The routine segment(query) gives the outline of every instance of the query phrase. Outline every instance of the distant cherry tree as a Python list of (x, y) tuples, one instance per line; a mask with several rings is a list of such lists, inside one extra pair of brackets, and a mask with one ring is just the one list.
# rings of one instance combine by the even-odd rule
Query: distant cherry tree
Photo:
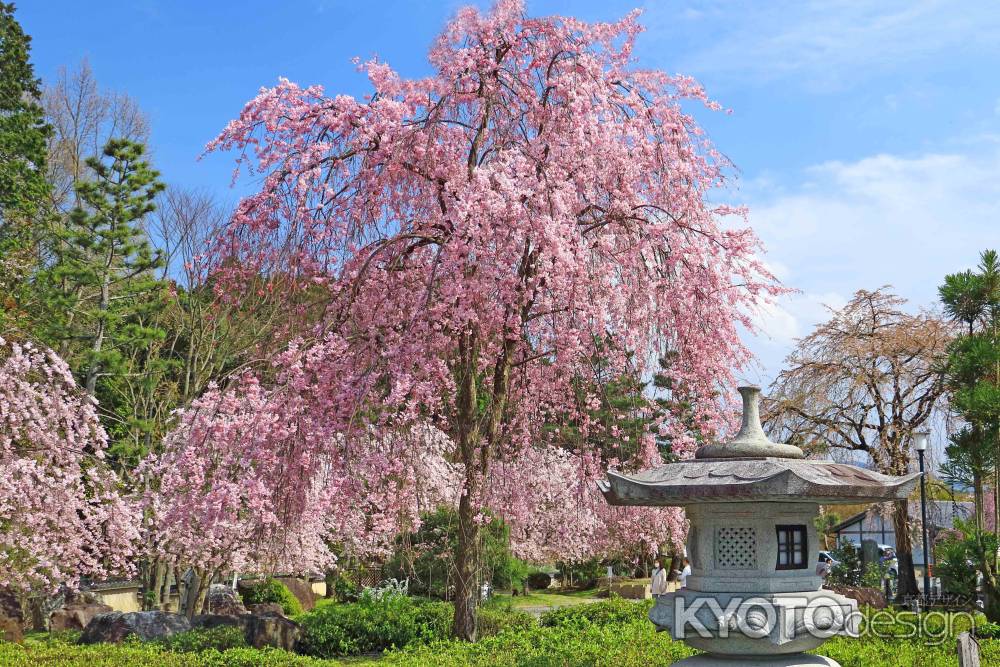
[[(708, 204), (709, 193), (724, 185), (728, 163), (711, 145), (686, 108), (692, 103), (718, 109), (693, 79), (637, 68), (632, 53), (640, 27), (636, 12), (617, 22), (588, 24), (570, 17), (527, 18), (520, 0), (500, 0), (487, 15), (470, 8), (459, 10), (430, 49), (431, 75), (409, 80), (378, 59), (360, 65), (374, 89), (363, 100), (283, 81), (253, 98), (208, 149), (238, 151), (240, 165), (261, 176), (260, 190), (242, 201), (215, 249), (218, 287), (236, 300), (255, 276), (271, 275), (283, 290), (306, 292), (325, 303), (325, 317), (268, 371), (269, 380), (302, 403), (310, 435), (346, 463), (365, 458), (371, 432), (427, 420), (455, 442), (450, 458), (461, 466), (454, 633), (474, 640), (480, 530), (500, 475), (513, 488), (528, 470), (498, 463), (519, 460), (527, 449), (544, 446), (542, 428), (549, 416), (579, 414), (573, 383), (599, 351), (611, 376), (647, 368), (648, 362), (670, 352), (674, 385), (682, 388), (698, 411), (682, 420), (667, 416), (660, 428), (680, 455), (692, 449), (691, 426), (709, 434), (724, 424), (726, 414), (712, 398), (750, 356), (738, 337), (739, 324), (752, 329), (751, 310), (780, 289), (758, 260), (759, 242), (734, 209)], [(519, 525), (531, 504), (521, 502), (509, 520)], [(609, 337), (616, 341), (615, 351), (597, 348)]]
[[(797, 344), (770, 390), (770, 425), (786, 438), (823, 452), (855, 453), (867, 459), (874, 469), (885, 474), (902, 475), (910, 472), (915, 459), (912, 447), (913, 434), (925, 427), (944, 405), (943, 361), (954, 330), (948, 323), (930, 313), (911, 314), (904, 310), (905, 301), (884, 287), (874, 291), (861, 290), (844, 306)], [(913, 567), (912, 525), (906, 500), (892, 503), (896, 553), (899, 559), (899, 596), (918, 594)]]

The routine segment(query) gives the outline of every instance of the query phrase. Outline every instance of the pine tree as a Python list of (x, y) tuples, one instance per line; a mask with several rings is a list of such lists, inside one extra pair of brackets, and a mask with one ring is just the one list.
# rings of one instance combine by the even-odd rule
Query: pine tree
[(159, 175), (143, 158), (144, 146), (127, 140), (114, 139), (105, 146), (102, 157), (87, 160), (95, 179), (80, 184), (76, 189), (80, 204), (71, 214), (65, 229), (59, 230), (59, 249), (55, 263), (42, 278), (47, 290), (48, 315), (40, 320), (49, 343), (58, 346), (87, 391), (101, 400), (103, 416), (116, 411), (120, 413), (119, 422), (128, 422), (128, 409), (110, 400), (108, 383), (126, 371), (126, 361), (132, 351), (146, 347), (154, 340), (163, 337), (163, 331), (149, 322), (164, 302), (158, 295), (166, 285), (155, 277), (155, 269), (162, 267), (162, 259), (153, 250), (141, 222), (154, 208), (154, 198), (163, 188)]
[(968, 426), (954, 439), (949, 451), (950, 462), (957, 470), (965, 465), (973, 479), (976, 502), (976, 537), (978, 568), (983, 576), (983, 587), (986, 592), (986, 615), (992, 622), (1000, 621), (1000, 556), (991, 546), (991, 538), (983, 534), (982, 512), (991, 512), (1000, 520), (1000, 493), (994, 493), (995, 502), (992, 508), (983, 508), (983, 474), (991, 464), (994, 489), (1000, 489), (1000, 369), (1000, 258), (994, 249), (982, 252), (978, 271), (967, 271), (947, 276), (938, 291), (947, 312), (964, 330), (950, 346), (947, 364), (946, 383), (952, 407)]
[(51, 131), (44, 119), (44, 113), (39, 103), (40, 85), (29, 59), (30, 40), (14, 17), (14, 4), (0, 3), (0, 294), (4, 295), (0, 304), (0, 324), (8, 324), (19, 308), (17, 297), (25, 279), (34, 266), (35, 246), (39, 238), (40, 218), (44, 212), (49, 187), (45, 179), (46, 141)]

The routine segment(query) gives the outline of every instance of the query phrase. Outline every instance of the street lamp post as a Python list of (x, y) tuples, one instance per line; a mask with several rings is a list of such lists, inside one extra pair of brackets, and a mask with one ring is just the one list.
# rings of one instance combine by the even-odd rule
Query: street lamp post
[(922, 524), (923, 572), (923, 594), (925, 607), (929, 604), (930, 596), (930, 554), (928, 548), (928, 538), (925, 483), (924, 460), (924, 454), (928, 446), (929, 432), (916, 432), (913, 437), (913, 447), (918, 452), (919, 470), (921, 474), (920, 483), (921, 516)]

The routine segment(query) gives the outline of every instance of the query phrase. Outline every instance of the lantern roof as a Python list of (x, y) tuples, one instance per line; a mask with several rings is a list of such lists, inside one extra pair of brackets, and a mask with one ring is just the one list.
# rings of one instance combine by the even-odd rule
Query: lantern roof
[(702, 502), (777, 501), (816, 502), (826, 504), (890, 501), (908, 498), (921, 473), (899, 476), (886, 475), (860, 467), (828, 461), (806, 460), (801, 449), (793, 445), (773, 443), (765, 435), (760, 423), (758, 406), (760, 389), (756, 387), (739, 387), (743, 402), (742, 428), (730, 442), (706, 445), (698, 449), (694, 459), (672, 463), (630, 475), (609, 471), (606, 479), (597, 484), (611, 505), (681, 506)]

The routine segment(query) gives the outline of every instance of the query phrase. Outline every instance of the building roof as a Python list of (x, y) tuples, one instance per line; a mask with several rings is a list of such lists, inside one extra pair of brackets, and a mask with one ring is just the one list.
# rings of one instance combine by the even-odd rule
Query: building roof
[[(928, 526), (936, 528), (952, 528), (955, 518), (970, 519), (974, 511), (974, 503), (965, 501), (957, 502), (946, 500), (927, 500)], [(829, 529), (828, 533), (842, 532), (849, 529), (852, 525), (860, 523), (868, 516), (870, 510), (865, 510), (850, 517)], [(919, 520), (920, 516), (920, 501), (908, 501), (910, 517)]]

